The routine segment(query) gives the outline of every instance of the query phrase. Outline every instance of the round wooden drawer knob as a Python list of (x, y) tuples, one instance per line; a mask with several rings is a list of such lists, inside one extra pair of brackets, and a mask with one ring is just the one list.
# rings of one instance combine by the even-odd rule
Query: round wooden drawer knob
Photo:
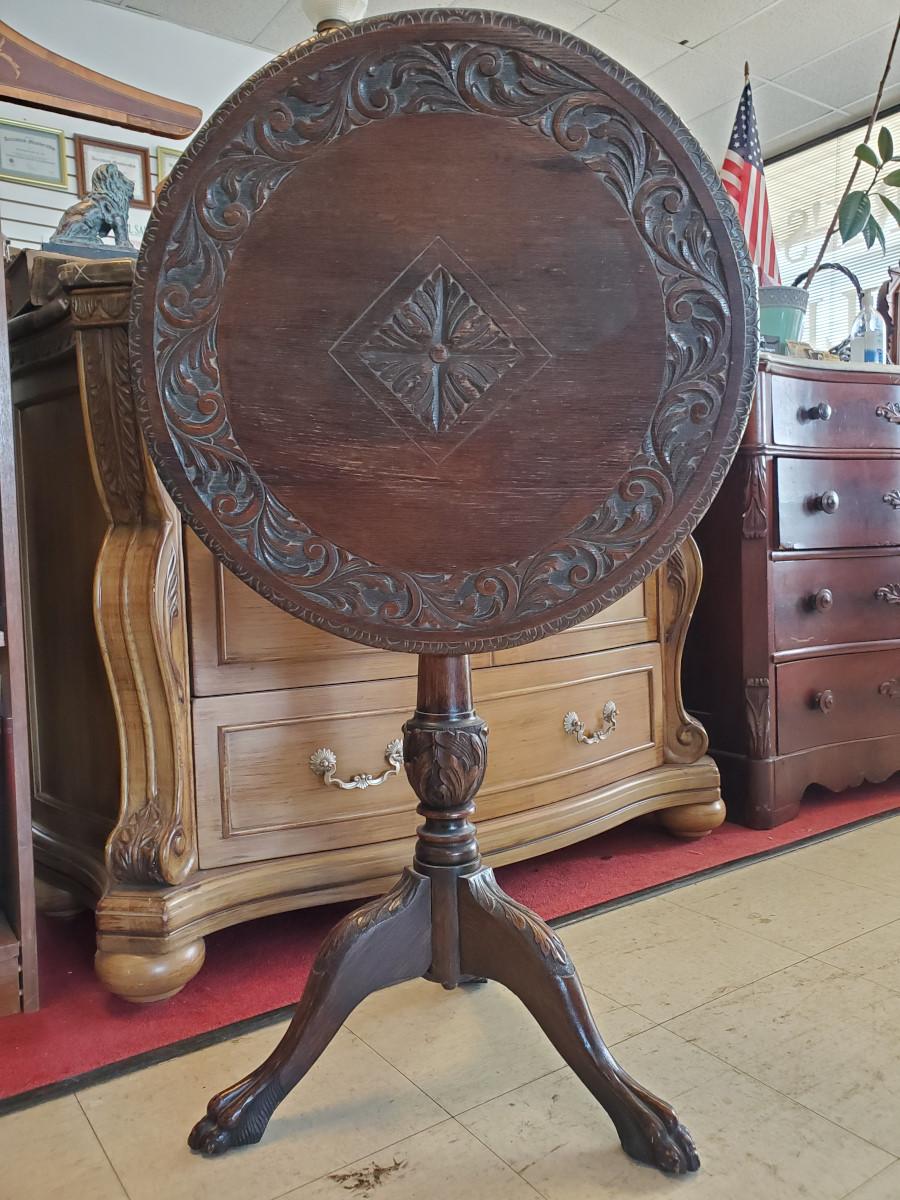
[(815, 498), (815, 508), (827, 514), (832, 514), (837, 511), (840, 502), (838, 493), (832, 490), (828, 490)]
[(809, 596), (808, 602), (811, 609), (821, 613), (829, 611), (833, 605), (834, 599), (832, 591), (828, 588), (821, 588), (816, 592)]
[(803, 410), (804, 417), (809, 420), (819, 420), (826, 421), (831, 419), (833, 411), (831, 406), (823, 401), (817, 404)]
[(815, 694), (812, 703), (812, 707), (826, 714), (830, 713), (834, 706), (834, 697), (833, 693), (829, 688)]

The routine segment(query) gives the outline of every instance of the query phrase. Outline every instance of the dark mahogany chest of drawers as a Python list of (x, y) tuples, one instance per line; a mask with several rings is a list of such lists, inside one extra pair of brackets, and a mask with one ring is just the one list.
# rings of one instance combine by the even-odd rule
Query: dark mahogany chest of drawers
[(796, 815), (805, 789), (813, 782), (837, 790), (868, 780), (883, 780), (900, 769), (900, 371), (866, 371), (773, 357), (761, 363), (754, 408), (739, 456), (697, 535), (706, 575), (685, 656), (685, 688), (689, 706), (702, 718), (722, 773), (729, 815), (754, 827), (769, 828)]

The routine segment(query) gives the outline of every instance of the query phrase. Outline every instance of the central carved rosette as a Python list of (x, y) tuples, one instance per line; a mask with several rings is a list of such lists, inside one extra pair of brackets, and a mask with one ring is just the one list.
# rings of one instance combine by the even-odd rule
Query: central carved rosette
[(458, 722), (449, 722), (438, 728), (417, 715), (404, 725), (404, 761), (408, 779), (419, 800), (418, 811), (425, 819), (418, 831), (416, 862), (425, 866), (459, 866), (479, 862), (475, 828), (470, 819), (475, 811), (475, 797), (485, 774), (487, 754), (487, 727), (477, 716)]

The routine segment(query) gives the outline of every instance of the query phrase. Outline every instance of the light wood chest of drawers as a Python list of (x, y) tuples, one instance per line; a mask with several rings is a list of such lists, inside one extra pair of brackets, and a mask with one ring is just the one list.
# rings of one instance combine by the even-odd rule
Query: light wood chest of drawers
[[(35, 838), (46, 903), (67, 910), (76, 900), (97, 905), (98, 973), (110, 989), (131, 999), (155, 999), (178, 990), (201, 967), (206, 932), (271, 912), (380, 892), (408, 860), (416, 821), (414, 796), (402, 773), (362, 789), (329, 788), (309, 767), (310, 754), (324, 746), (334, 751), (341, 778), (384, 771), (386, 749), (415, 705), (416, 659), (341, 642), (273, 608), (222, 568), (182, 524), (143, 452), (133, 410), (126, 351), (131, 266), (108, 263), (63, 267), (64, 296), (12, 323), (14, 383), (25, 507), (31, 632)], [(678, 836), (701, 836), (723, 820), (717, 770), (706, 754), (706, 734), (682, 709), (679, 680), (681, 649), (701, 578), (696, 548), (689, 542), (660, 572), (592, 621), (537, 644), (473, 659), (478, 710), (491, 726), (490, 768), (479, 801), (479, 839), (488, 862), (505, 863), (562, 846), (652, 810)], [(581, 744), (563, 730), (563, 717), (573, 709), (592, 729), (610, 700), (616, 705), (616, 730), (597, 744)]]
[(837, 790), (868, 780), (883, 780), (900, 769), (900, 371), (866, 371), (772, 358), (762, 362), (751, 419), (737, 461), (696, 535), (708, 570), (688, 645), (686, 679), (689, 706), (705, 723), (726, 784), (725, 797), (731, 815), (756, 827), (769, 827), (796, 816), (804, 790), (813, 782)]

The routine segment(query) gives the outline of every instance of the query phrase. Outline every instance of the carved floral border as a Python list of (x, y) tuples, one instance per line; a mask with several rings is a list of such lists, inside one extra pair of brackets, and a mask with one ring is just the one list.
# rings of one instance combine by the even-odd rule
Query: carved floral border
[[(370, 20), (295, 47), (250, 78), (206, 125), (174, 170), (146, 232), (132, 296), (132, 348), (138, 409), (161, 472), (192, 524), (230, 568), (275, 603), (319, 626), (366, 643), (411, 651), (474, 651), (532, 640), (573, 624), (630, 590), (691, 531), (724, 477), (749, 412), (756, 367), (756, 288), (735, 211), (698, 144), (658, 98), (623, 68), (576, 38), (513, 16), (438, 9)], [(218, 313), (230, 259), (257, 212), (294, 169), (318, 148), (360, 127), (398, 114), (431, 111), (477, 112), (519, 122), (548, 137), (585, 164), (628, 212), (657, 272), (664, 301), (667, 335), (667, 363), (660, 399), (645, 441), (616, 488), (597, 509), (557, 543), (532, 556), (478, 572), (408, 573), (375, 564), (323, 538), (277, 501), (246, 459), (231, 428), (221, 391), (216, 346)], [(714, 200), (737, 261), (747, 319), (735, 414), (705, 486), (664, 543), (641, 553), (680, 501), (709, 448), (730, 377), (731, 305), (713, 231), (682, 174), (654, 139), (614, 99), (569, 68), (531, 51), (490, 41), (505, 30), (587, 59), (646, 106), (680, 144)], [(303, 75), (290, 70), (317, 50), (370, 32), (424, 23), (447, 26), (447, 40), (418, 41), (360, 52)], [(194, 173), (193, 164), (221, 124), (266, 80), (283, 76), (286, 86), (261, 112), (259, 108), (204, 172)], [(187, 480), (188, 490), (173, 479), (152, 423), (140, 335), (143, 321), (153, 320), (156, 382), (167, 429)], [(182, 208), (166, 245), (156, 250), (161, 218), (174, 206)], [(454, 25), (487, 26), (485, 42), (454, 36)], [(192, 488), (221, 534), (193, 512), (183, 493)], [(635, 557), (640, 562), (599, 595), (602, 580)], [(278, 591), (232, 551), (234, 546), (279, 583)], [(501, 632), (521, 621), (527, 628)]]

